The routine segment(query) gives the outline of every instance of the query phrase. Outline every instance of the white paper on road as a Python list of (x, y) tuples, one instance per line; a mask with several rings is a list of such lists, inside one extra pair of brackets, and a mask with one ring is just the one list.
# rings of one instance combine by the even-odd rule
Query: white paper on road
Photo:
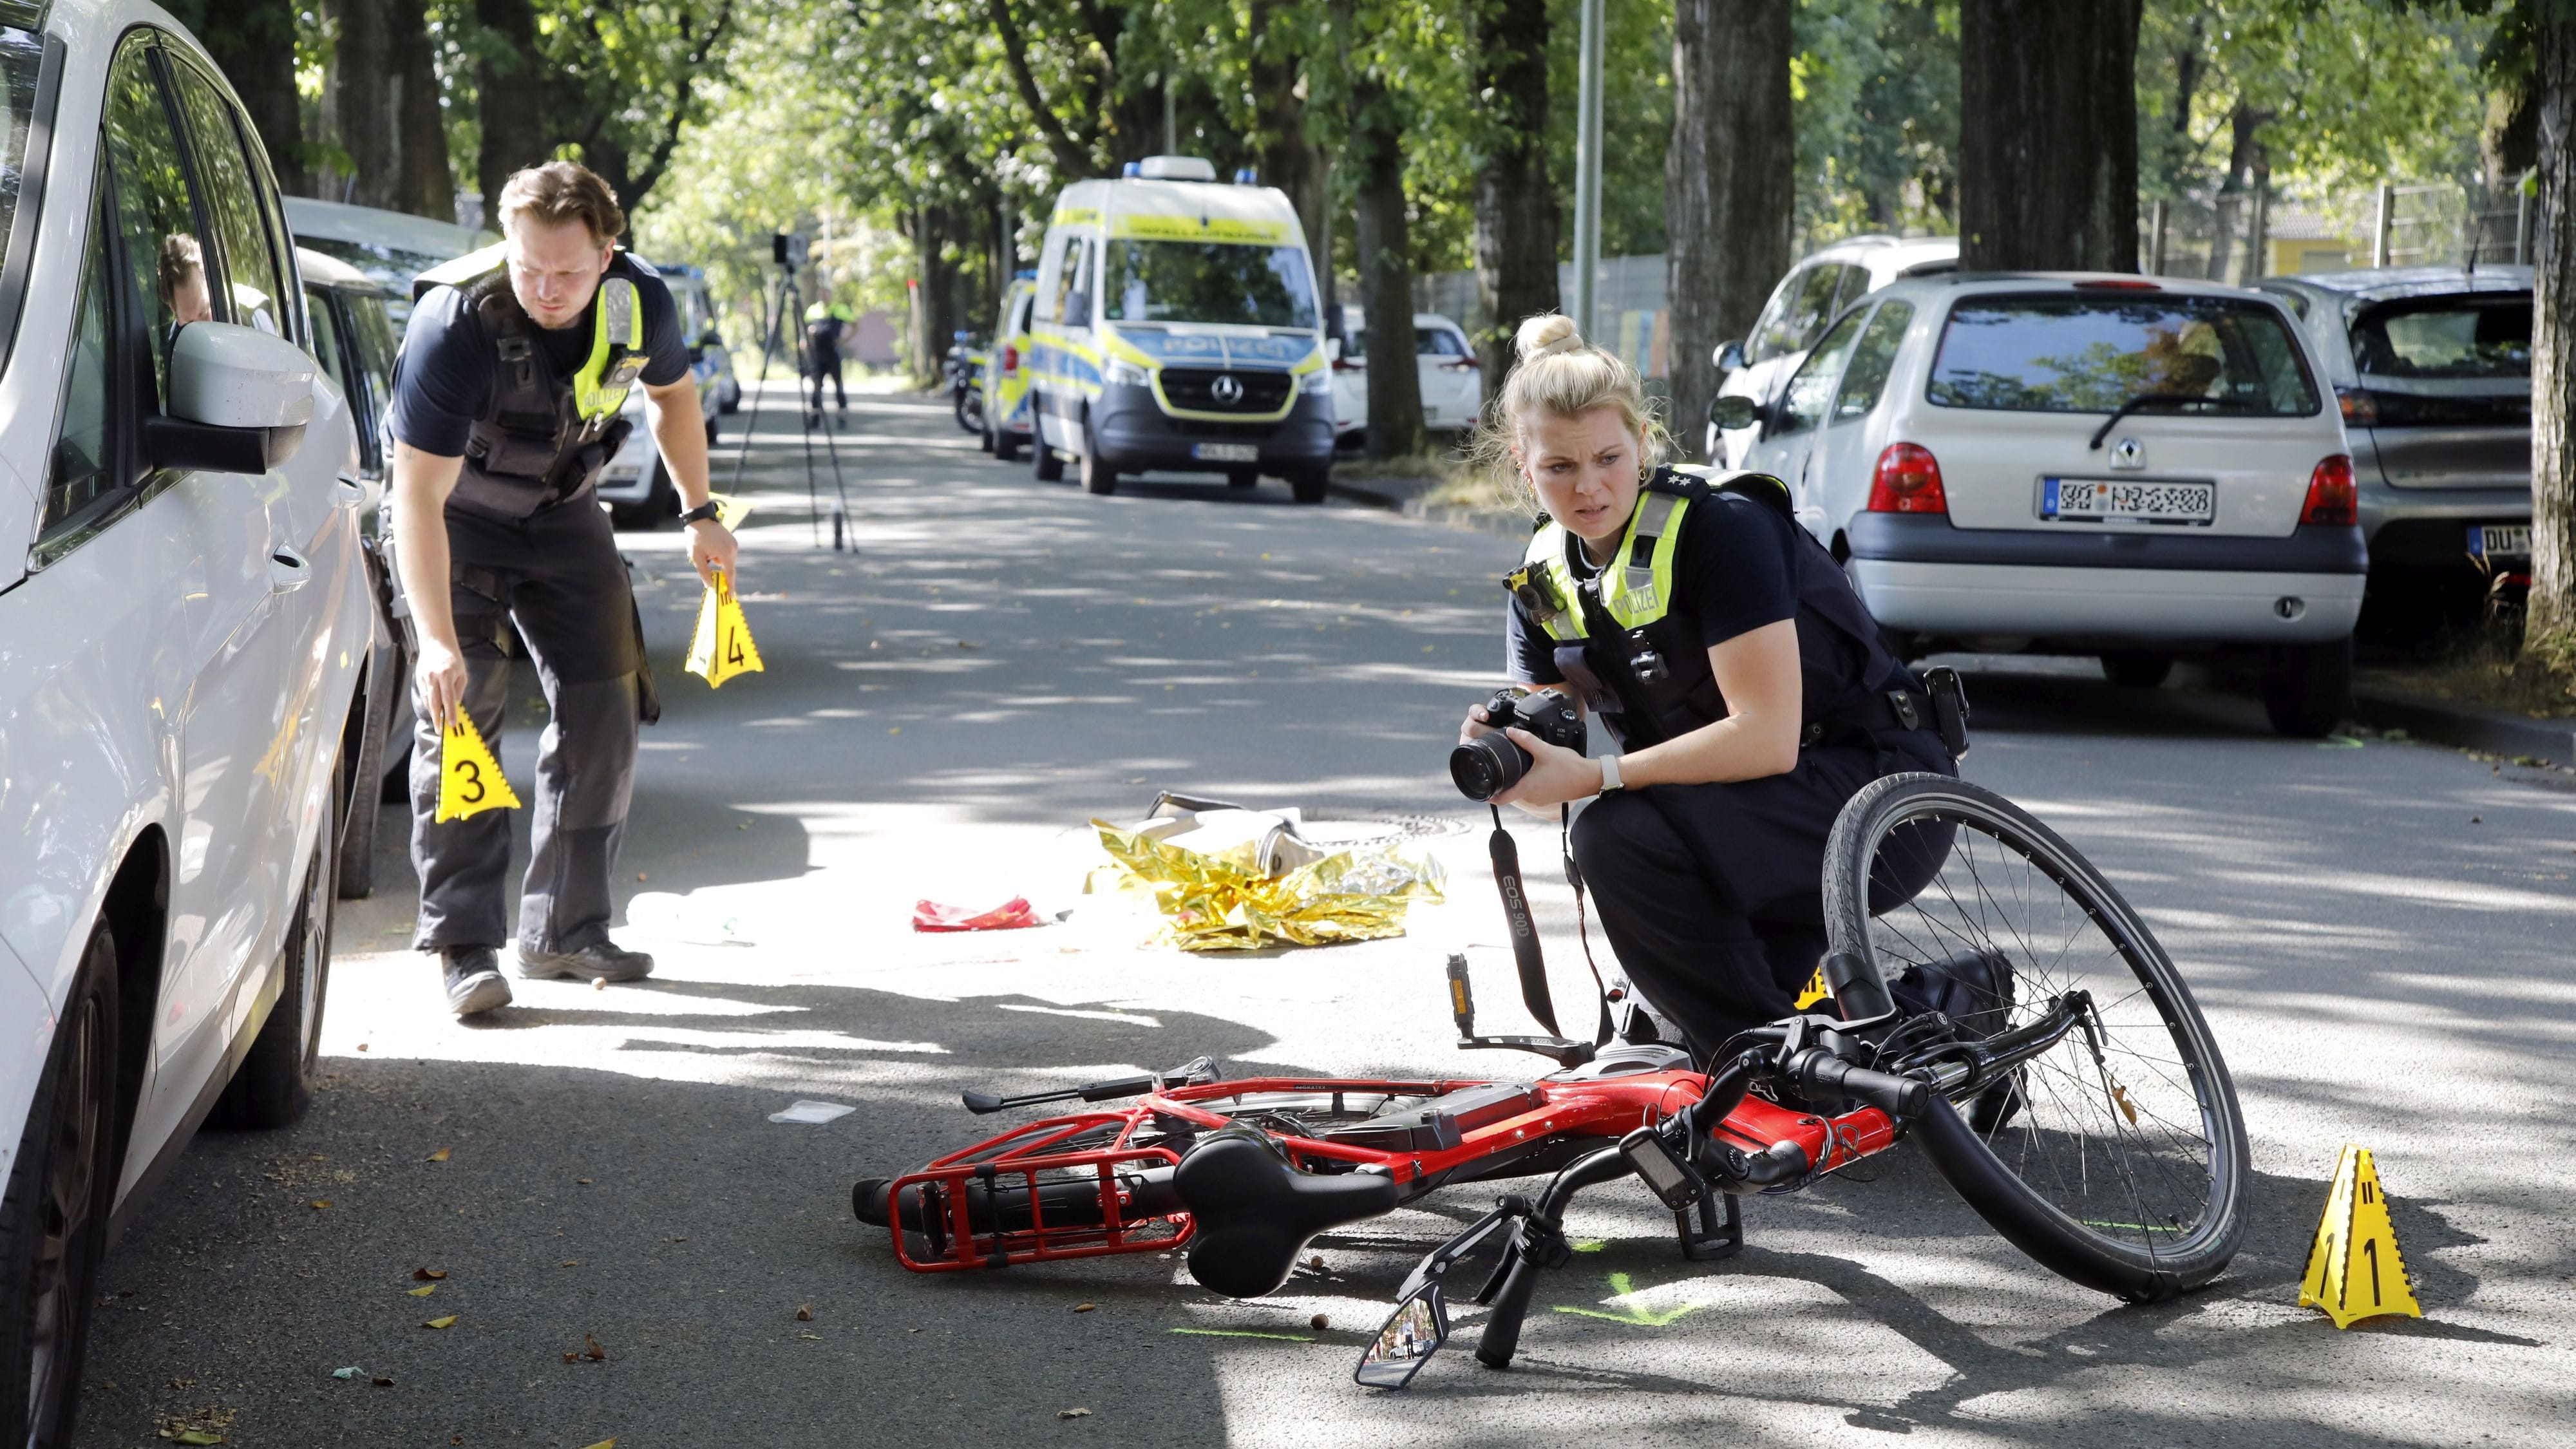
[(773, 1123), (817, 1125), (830, 1122), (853, 1112), (855, 1108), (844, 1104), (800, 1099), (783, 1111), (769, 1114), (767, 1120)]

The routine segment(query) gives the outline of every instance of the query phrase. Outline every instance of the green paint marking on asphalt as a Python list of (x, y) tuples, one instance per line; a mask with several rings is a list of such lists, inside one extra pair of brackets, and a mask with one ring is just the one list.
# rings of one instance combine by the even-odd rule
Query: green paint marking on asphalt
[(2328, 749), (2341, 749), (2364, 748), (2364, 742), (2356, 738), (2339, 735), (2331, 735), (2326, 739), (2316, 744), (2315, 748)]
[[(1632, 1326), (1659, 1327), (1667, 1326), (1702, 1306), (1698, 1304), (1684, 1304), (1661, 1311), (1632, 1308), (1614, 1312), (1568, 1305), (1556, 1305), (1555, 1312), (1598, 1319)], [(1608, 1276), (1613, 1298), (1626, 1296), (1633, 1291), (1629, 1274), (1615, 1273)]]
[(1577, 1253), (1595, 1253), (1604, 1250), (1608, 1245), (1607, 1240), (1578, 1240), (1570, 1244), (1571, 1250)]
[(1311, 1336), (1236, 1330), (1225, 1330), (1175, 1327), (1169, 1330), (1171, 1334), (1197, 1336), (1211, 1336), (1310, 1343), (1315, 1341)]

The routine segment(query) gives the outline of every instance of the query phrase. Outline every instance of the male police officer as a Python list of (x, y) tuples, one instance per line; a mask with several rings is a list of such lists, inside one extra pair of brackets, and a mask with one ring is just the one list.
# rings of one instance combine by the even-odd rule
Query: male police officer
[(701, 415), (675, 303), (653, 269), (613, 245), (626, 221), (609, 187), (583, 166), (560, 161), (516, 172), (500, 195), (503, 244), (435, 271), (407, 326), (388, 423), (395, 440), (392, 504), (397, 569), (416, 646), (412, 853), (422, 885), (415, 948), (441, 952), (449, 1006), (462, 1017), (508, 1004), (511, 990), (498, 969), (511, 834), (504, 810), (439, 823), (444, 723), (462, 712), (497, 750), (507, 707), (510, 625), (536, 664), (550, 715), (539, 749), (532, 846), (519, 917), (516, 966), (521, 976), (632, 980), (650, 973), (652, 959), (609, 940), (610, 884), (631, 794), (640, 718), (655, 710), (629, 580), (593, 483), (629, 431), (619, 416), (629, 383), (641, 382), (661, 456), (683, 500), (691, 560), (701, 574), (734, 567), (736, 542), (714, 517)]

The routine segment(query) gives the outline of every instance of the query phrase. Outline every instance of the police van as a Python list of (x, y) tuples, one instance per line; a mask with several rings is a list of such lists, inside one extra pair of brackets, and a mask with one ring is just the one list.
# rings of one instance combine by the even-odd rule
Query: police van
[(984, 450), (1003, 462), (1015, 461), (1031, 434), (1027, 361), (1030, 319), (1034, 297), (1034, 271), (1024, 271), (1015, 276), (1004, 293), (997, 312), (999, 324), (980, 384), (983, 390)]
[(1057, 480), (1072, 459), (1088, 492), (1111, 494), (1120, 475), (1155, 470), (1222, 474), (1235, 487), (1252, 487), (1262, 475), (1285, 478), (1300, 503), (1321, 503), (1334, 443), (1333, 403), (1313, 269), (1299, 220), (1285, 195), (1242, 174), (1236, 184), (1218, 184), (1211, 163), (1196, 157), (1158, 156), (1133, 164), (1123, 178), (1078, 182), (1061, 192), (1050, 222), (1035, 287), (1027, 357), (1036, 477)]

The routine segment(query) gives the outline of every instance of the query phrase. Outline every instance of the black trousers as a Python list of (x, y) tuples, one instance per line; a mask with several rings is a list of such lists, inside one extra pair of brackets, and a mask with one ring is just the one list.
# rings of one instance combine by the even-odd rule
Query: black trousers
[(1631, 983), (1658, 1013), (1679, 1025), (1695, 1052), (1712, 1052), (1737, 1031), (1789, 1015), (1798, 990), (1814, 975), (1826, 948), (1821, 885), (1825, 844), (1840, 810), (1863, 786), (1884, 774), (1917, 769), (1955, 775), (1956, 767), (1929, 731), (1914, 731), (1886, 755), (1860, 744), (1802, 750), (1796, 768), (1784, 774), (1736, 783), (1650, 786), (1595, 799), (1572, 822), (1571, 848), (1604, 930)]
[[(586, 492), (519, 525), (449, 510), (446, 529), (459, 581), (451, 585), (451, 601), (468, 672), (466, 708), (497, 760), (500, 756), (510, 677), (504, 622), (514, 625), (537, 670), (549, 714), (536, 761), (531, 857), (524, 880), (517, 938), (521, 949), (567, 953), (606, 939), (614, 903), (610, 887), (628, 812), (638, 751), (640, 660), (630, 584), (607, 517)], [(422, 950), (469, 945), (499, 947), (507, 937), (506, 878), (512, 847), (510, 812), (498, 809), (438, 824), (441, 732), (422, 707), (415, 687), (416, 730), (410, 780), (413, 811), (412, 854), (422, 889), (414, 945)]]
[(830, 379), (837, 407), (846, 412), (846, 395), (843, 389), (842, 360), (836, 346), (809, 343), (809, 372), (812, 388), (812, 410), (819, 413), (823, 405), (823, 385), (826, 375)]

